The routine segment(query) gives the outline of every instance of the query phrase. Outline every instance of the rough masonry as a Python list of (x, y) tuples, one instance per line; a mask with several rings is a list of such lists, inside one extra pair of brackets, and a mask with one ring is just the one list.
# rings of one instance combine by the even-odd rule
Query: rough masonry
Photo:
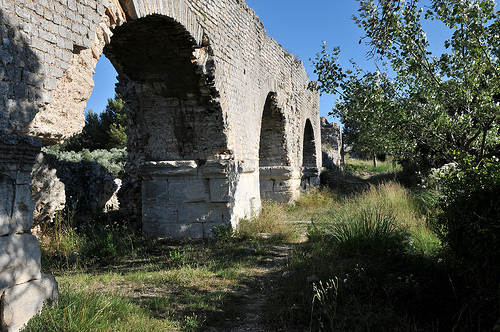
[(340, 169), (343, 162), (342, 158), (343, 152), (342, 135), (341, 126), (336, 123), (329, 123), (325, 117), (321, 117), (321, 132), (322, 154), (322, 163), (324, 168), (331, 169)]
[[(29, 230), (34, 206), (30, 194), (30, 171), (41, 145), (56, 144), (80, 131), (84, 123), (83, 108), (92, 91), (95, 65), (103, 53), (109, 58), (119, 74), (117, 90), (126, 101), (128, 116), (128, 147), (127, 176), (123, 188), (133, 194), (126, 195), (134, 213), (141, 219), (145, 236), (208, 237), (216, 225), (237, 226), (238, 219), (258, 214), (262, 198), (291, 202), (298, 197), (301, 185), (318, 184), (321, 165), (321, 144), (318, 94), (307, 90), (309, 81), (303, 65), (266, 34), (263, 24), (243, 0), (0, 0), (0, 213), (1, 240), (7, 243), (0, 246), (0, 292), (2, 299), (33, 282), (44, 284), (39, 298), (54, 296), (55, 285), (39, 274), (39, 249)], [(15, 330), (20, 319), (8, 319), (5, 299), (0, 314), (3, 330)]]

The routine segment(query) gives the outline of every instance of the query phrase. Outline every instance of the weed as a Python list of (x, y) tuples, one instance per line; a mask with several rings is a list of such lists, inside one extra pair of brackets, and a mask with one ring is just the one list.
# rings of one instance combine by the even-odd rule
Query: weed
[(212, 237), (215, 242), (226, 242), (231, 241), (232, 237), (233, 237), (234, 233), (233, 229), (231, 225), (216, 225), (212, 230)]
[(169, 256), (170, 260), (174, 265), (181, 266), (187, 263), (187, 256), (185, 251), (180, 251), (176, 249), (169, 251)]
[(335, 321), (337, 314), (338, 281), (337, 276), (335, 279), (331, 279), (326, 282), (324, 286), (320, 280), (319, 285), (313, 284), (313, 296), (311, 314), (311, 324), (310, 328), (312, 331), (312, 324), (314, 320), (314, 310), (316, 305), (320, 311), (319, 315), (326, 317), (326, 319), (320, 319), (321, 323), (326, 320), (328, 324), (326, 327), (323, 323), (319, 326), (325, 330), (334, 330)]

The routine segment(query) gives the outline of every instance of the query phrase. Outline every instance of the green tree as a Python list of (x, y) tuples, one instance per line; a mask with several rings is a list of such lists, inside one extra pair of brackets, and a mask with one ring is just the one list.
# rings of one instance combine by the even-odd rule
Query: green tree
[[(357, 24), (363, 28), (366, 34), (363, 38), (371, 48), (369, 56), (377, 60), (386, 61), (395, 77), (389, 78), (386, 71), (371, 73), (345, 71), (337, 64), (338, 48), (330, 55), (324, 48), (314, 62), (319, 78), (319, 87), (322, 92), (336, 92), (340, 94), (339, 103), (334, 111), (350, 129), (353, 118), (357, 121), (358, 137), (374, 136), (409, 165), (415, 165), (422, 170), (440, 166), (449, 162), (477, 164), (500, 153), (499, 127), (500, 115), (500, 77), (498, 67), (500, 24), (493, 0), (431, 0), (426, 10), (419, 6), (419, 1), (371, 0), (360, 0), (359, 17), (355, 18)], [(444, 29), (449, 29), (451, 38), (443, 42), (448, 52), (436, 57), (430, 51), (427, 36), (422, 27), (423, 19), (441, 21)], [(366, 116), (369, 111), (378, 115)], [(374, 131), (369, 135), (365, 130)], [(380, 83), (373, 81), (375, 76)]]
[[(368, 135), (363, 131), (375, 128), (373, 135), (386, 140), (397, 158), (404, 161), (404, 166), (424, 171), (450, 163), (449, 169), (442, 179), (442, 199), (440, 212), (436, 225), (443, 241), (456, 259), (458, 270), (463, 272), (461, 283), (468, 285), (459, 290), (470, 297), (474, 307), (470, 313), (483, 330), (492, 330), (497, 322), (500, 308), (500, 265), (499, 261), (500, 215), (500, 170), (498, 157), (500, 152), (500, 19), (493, 0), (427, 0), (425, 9), (421, 8), (422, 0), (359, 0), (360, 8), (356, 23), (364, 29), (366, 35), (363, 39), (372, 47), (369, 56), (379, 61), (386, 61), (390, 68), (382, 74), (345, 71), (335, 62), (339, 51), (329, 54), (323, 49), (315, 61), (321, 91), (340, 93), (339, 104), (333, 112), (340, 112), (341, 119), (353, 127), (348, 120), (352, 118), (355, 124), (364, 122), (366, 126), (358, 126), (360, 138)], [(448, 29), (450, 38), (444, 42), (446, 52), (436, 56), (431, 53), (429, 42), (422, 26), (424, 19), (441, 22), (443, 29)], [(392, 134), (377, 130), (378, 126), (385, 126)], [(380, 78), (380, 84), (370, 79), (376, 75)], [(367, 116), (372, 109), (379, 113), (375, 116)], [(389, 79), (387, 72), (393, 73), (394, 77)]]
[(69, 151), (79, 151), (86, 149), (92, 151), (98, 149), (125, 148), (127, 137), (125, 132), (126, 124), (126, 116), (124, 108), (125, 102), (116, 94), (114, 99), (109, 99), (105, 109), (100, 115), (91, 110), (86, 114), (85, 124), (82, 133), (71, 138), (64, 143), (63, 149)]

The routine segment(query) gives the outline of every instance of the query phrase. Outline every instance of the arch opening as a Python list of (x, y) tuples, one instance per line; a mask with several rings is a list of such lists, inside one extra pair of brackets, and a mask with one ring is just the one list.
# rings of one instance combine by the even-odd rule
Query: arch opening
[(285, 119), (283, 114), (277, 105), (275, 93), (269, 93), (266, 99), (262, 116), (260, 137), (259, 154), (259, 167), (286, 166), (290, 165), (287, 157), (285, 135)]
[(304, 130), (303, 146), (302, 167), (307, 168), (316, 167), (316, 144), (314, 136), (314, 131), (311, 122), (307, 118)]
[(213, 159), (218, 152), (225, 149), (226, 143), (222, 113), (217, 101), (217, 94), (213, 86), (213, 77), (207, 74), (211, 66), (209, 46), (198, 46), (193, 38), (181, 24), (170, 18), (158, 15), (152, 15), (123, 25), (116, 28), (110, 44), (105, 47), (104, 51), (119, 73), (118, 93), (126, 100), (131, 123), (129, 134), (129, 153), (136, 153), (147, 160), (204, 160)]
[(261, 198), (279, 201), (290, 201), (292, 196), (290, 183), (291, 173), (290, 161), (287, 153), (286, 132), (286, 121), (283, 112), (277, 105), (277, 97), (276, 93), (272, 92), (267, 95), (262, 116), (259, 149), (259, 172), (260, 192)]
[(231, 191), (236, 186), (227, 178), (231, 160), (221, 160), (221, 155), (227, 153), (227, 141), (219, 96), (214, 83), (214, 62), (209, 45), (199, 45), (183, 25), (172, 18), (160, 15), (151, 15), (130, 22), (114, 29), (111, 41), (104, 49), (104, 53), (110, 60), (119, 74), (116, 90), (126, 103), (127, 123), (127, 160), (123, 188), (119, 194), (121, 207), (126, 206), (129, 211), (122, 211), (132, 217), (141, 216), (143, 234), (147, 236), (162, 236), (199, 238), (210, 236), (211, 228), (221, 224), (228, 225), (231, 221)]
[(319, 170), (317, 166), (316, 142), (314, 134), (314, 130), (310, 120), (308, 118), (305, 124), (304, 130), (302, 150), (302, 181), (301, 186), (305, 189), (311, 186), (315, 186), (319, 184)]

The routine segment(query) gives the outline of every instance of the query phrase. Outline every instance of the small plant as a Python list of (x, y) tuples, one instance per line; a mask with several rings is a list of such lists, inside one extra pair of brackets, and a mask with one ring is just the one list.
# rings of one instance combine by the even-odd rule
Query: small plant
[[(319, 281), (319, 287), (317, 284), (313, 284), (313, 296), (311, 312), (311, 324), (310, 329), (312, 330), (313, 327), (312, 324), (314, 321), (315, 307), (319, 308), (319, 315), (327, 318), (319, 319), (320, 323), (320, 329), (334, 331), (335, 321), (337, 314), (337, 304), (338, 290), (339, 282), (336, 276), (335, 279), (331, 279), (323, 285), (322, 281)], [(327, 326), (321, 322), (326, 321), (328, 322)]]
[(212, 230), (212, 237), (214, 241), (219, 242), (227, 242), (231, 240), (234, 234), (234, 233), (233, 229), (231, 225), (216, 225)]
[(176, 249), (169, 251), (169, 257), (172, 263), (173, 263), (176, 265), (181, 266), (185, 264), (187, 260), (186, 252), (184, 251), (180, 251)]

